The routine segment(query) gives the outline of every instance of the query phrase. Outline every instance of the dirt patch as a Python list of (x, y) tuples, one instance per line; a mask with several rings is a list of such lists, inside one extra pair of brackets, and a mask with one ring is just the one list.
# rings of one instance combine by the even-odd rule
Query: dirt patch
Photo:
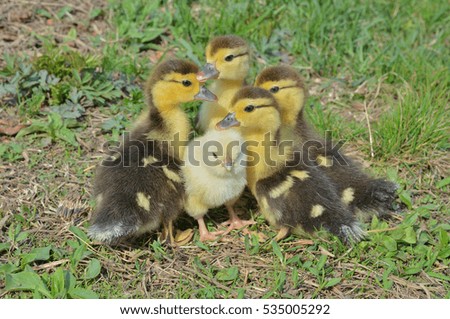
[[(60, 1), (56, 0), (38, 1), (14, 0), (4, 0), (0, 5), (0, 52), (5, 52), (11, 54), (17, 54), (25, 56), (38, 56), (43, 44), (43, 37), (55, 38), (56, 43), (66, 41), (68, 45), (83, 52), (89, 51), (91, 52), (100, 49), (91, 45), (90, 37), (101, 37), (109, 27), (105, 17), (106, 13), (107, 2), (103, 0), (80, 0)], [(67, 37), (71, 29), (76, 30), (77, 38), (75, 41), (69, 41)], [(0, 60), (0, 67), (3, 66), (4, 61)], [(93, 10), (101, 9), (101, 14)]]

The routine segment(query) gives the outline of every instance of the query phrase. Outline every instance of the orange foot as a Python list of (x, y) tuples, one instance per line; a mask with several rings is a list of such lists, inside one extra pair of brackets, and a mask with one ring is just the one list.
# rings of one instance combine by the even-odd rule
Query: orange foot
[(290, 231), (291, 230), (287, 227), (284, 226), (280, 228), (275, 238), (274, 238), (277, 242), (285, 238), (289, 235)]
[(205, 231), (207, 232), (201, 231), (200, 232), (200, 236), (199, 240), (202, 242), (207, 241), (214, 241), (218, 239), (218, 236), (226, 234), (225, 233), (225, 231), (219, 231), (213, 232)]
[(235, 229), (238, 230), (242, 229), (243, 234), (250, 234), (250, 232), (244, 227), (255, 224), (256, 222), (252, 220), (241, 220), (235, 212), (232, 206), (226, 206), (226, 207), (229, 213), (230, 218), (226, 221), (221, 224), (223, 226), (228, 226), (227, 230), (226, 230), (225, 234), (227, 234), (233, 230)]
[(228, 233), (232, 231), (233, 230), (238, 230), (242, 229), (243, 234), (249, 234), (249, 233), (248, 229), (244, 228), (244, 227), (255, 224), (256, 222), (252, 220), (242, 220), (239, 218), (230, 218), (230, 219), (226, 221), (221, 224), (223, 226), (228, 226), (226, 233)]
[(204, 221), (203, 216), (199, 218), (198, 217), (197, 221), (199, 225), (200, 239), (201, 242), (208, 241), (213, 241), (218, 239), (217, 236), (222, 235), (226, 232), (224, 231), (209, 232), (206, 226)]

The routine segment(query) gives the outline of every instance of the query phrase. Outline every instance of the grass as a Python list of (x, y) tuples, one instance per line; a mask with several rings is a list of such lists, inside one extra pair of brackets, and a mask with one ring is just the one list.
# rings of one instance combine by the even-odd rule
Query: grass
[[(0, 195), (0, 297), (9, 298), (378, 298), (450, 298), (449, 246), (450, 218), (449, 134), (449, 67), (448, 63), (450, 6), (447, 1), (378, 1), (367, 4), (363, 1), (305, 1), (300, 4), (283, 0), (241, 3), (229, 0), (163, 1), (126, 0), (94, 1), (78, 10), (69, 0), (64, 0), (53, 12), (37, 4), (32, 7), (32, 30), (23, 27), (16, 50), (7, 51), (0, 63), (0, 98), (2, 118), (31, 123), (15, 137), (0, 136), (0, 176), (4, 182)], [(222, 242), (204, 244), (197, 241), (198, 233), (187, 247), (172, 248), (162, 244), (155, 233), (118, 248), (92, 244), (85, 234), (93, 204), (91, 198), (93, 169), (101, 157), (101, 146), (107, 141), (116, 141), (144, 107), (141, 85), (156, 61), (169, 55), (189, 58), (200, 65), (204, 60), (204, 47), (213, 34), (239, 34), (252, 42), (254, 62), (249, 81), (265, 66), (282, 62), (292, 64), (300, 70), (311, 90), (306, 111), (310, 121), (320, 132), (331, 131), (333, 138), (346, 140), (347, 149), (376, 175), (386, 176), (402, 185), (397, 203), (399, 210), (383, 220), (374, 218), (366, 223), (368, 239), (349, 249), (325, 231), (303, 238), (291, 236), (277, 244), (270, 239), (276, 234), (256, 212), (255, 203), (249, 195), (239, 201), (240, 210), (258, 222), (250, 228), (264, 235), (244, 237), (234, 232)], [(222, 208), (209, 213), (215, 217), (207, 223), (212, 228), (227, 215)], [(183, 217), (178, 224), (179, 228), (197, 227), (191, 218)], [(189, 103), (184, 109), (194, 119), (199, 103)], [(80, 22), (74, 27), (71, 22), (74, 16)]]

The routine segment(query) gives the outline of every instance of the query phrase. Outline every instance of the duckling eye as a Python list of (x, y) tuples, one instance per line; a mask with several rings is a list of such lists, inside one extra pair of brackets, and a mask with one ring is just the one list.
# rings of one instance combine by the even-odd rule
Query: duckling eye
[(275, 86), (269, 89), (271, 90), (268, 90), (272, 93), (277, 93), (279, 91), (279, 87), (277, 86)]
[(225, 61), (229, 62), (233, 60), (234, 58), (234, 56), (233, 55), (229, 55), (225, 57)]
[(188, 80), (183, 80), (182, 82), (183, 86), (188, 87), (192, 85), (192, 82)]
[(249, 105), (245, 107), (244, 110), (246, 112), (251, 112), (253, 111), (255, 107), (253, 105)]
[(217, 159), (218, 157), (216, 153), (214, 152), (212, 153), (215, 158)]

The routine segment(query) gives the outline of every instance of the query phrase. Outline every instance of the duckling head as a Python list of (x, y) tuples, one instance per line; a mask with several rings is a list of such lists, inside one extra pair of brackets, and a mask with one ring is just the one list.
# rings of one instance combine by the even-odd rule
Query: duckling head
[[(232, 177), (232, 176), (245, 174), (245, 163), (246, 157), (243, 148), (243, 144), (244, 142), (241, 134), (235, 130), (219, 131), (213, 129), (210, 130), (201, 137), (196, 140), (201, 143), (191, 143), (189, 147), (195, 147), (194, 152), (194, 159), (201, 164), (210, 175), (218, 177)], [(189, 158), (185, 160), (190, 160)]]
[(196, 75), (199, 69), (196, 65), (189, 61), (177, 59), (173, 59), (163, 62), (156, 66), (152, 74), (149, 78), (146, 84), (145, 89), (147, 96), (147, 101), (163, 108), (171, 108), (181, 103), (197, 100), (215, 101), (217, 98), (214, 94), (205, 88), (199, 80), (198, 82)]
[(295, 69), (286, 65), (281, 65), (264, 69), (257, 77), (255, 81), (255, 86), (265, 89), (272, 93), (279, 105), (281, 111), (283, 124), (294, 125), (298, 116), (302, 111), (305, 103), (307, 92), (303, 81), (301, 77)]
[(273, 96), (269, 91), (256, 87), (244, 87), (237, 92), (231, 103), (231, 112), (221, 121), (216, 126), (217, 130), (222, 130), (238, 126), (250, 133), (262, 133), (269, 132), (274, 133), (279, 129), (281, 122), (278, 104)]
[(206, 50), (206, 62), (207, 62), (197, 76), (198, 80), (203, 82), (209, 79), (217, 79), (243, 81), (247, 75), (249, 70), (249, 54), (250, 48), (245, 40), (235, 35), (225, 35), (213, 38), (208, 44)]

